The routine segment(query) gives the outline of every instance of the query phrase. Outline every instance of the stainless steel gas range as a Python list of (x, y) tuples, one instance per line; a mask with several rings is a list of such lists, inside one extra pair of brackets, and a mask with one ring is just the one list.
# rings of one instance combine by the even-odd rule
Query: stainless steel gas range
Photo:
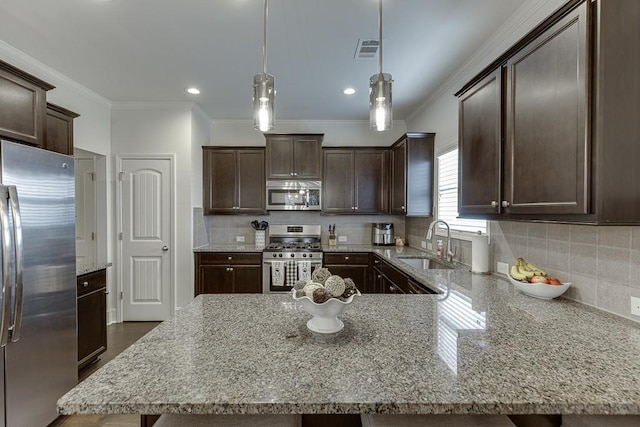
[(269, 243), (263, 251), (263, 293), (280, 292), (290, 291), (297, 280), (310, 280), (312, 271), (322, 266), (321, 225), (284, 225), (274, 224), (269, 226)]

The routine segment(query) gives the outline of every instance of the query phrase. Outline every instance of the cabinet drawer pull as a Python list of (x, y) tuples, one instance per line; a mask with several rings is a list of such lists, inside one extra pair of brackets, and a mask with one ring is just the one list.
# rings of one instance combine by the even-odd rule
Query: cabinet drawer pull
[(89, 286), (89, 282), (87, 281), (85, 281), (82, 283), (83, 287), (87, 287)]
[(344, 260), (345, 258), (345, 260), (349, 260), (349, 256), (345, 256)]
[(393, 293), (395, 292), (395, 288), (394, 287), (390, 285), (389, 287), (389, 291)]
[(505, 200), (503, 201), (502, 202), (502, 207), (504, 207), (505, 208), (510, 206), (510, 202)]
[(228, 256), (228, 260), (232, 260), (232, 256)]

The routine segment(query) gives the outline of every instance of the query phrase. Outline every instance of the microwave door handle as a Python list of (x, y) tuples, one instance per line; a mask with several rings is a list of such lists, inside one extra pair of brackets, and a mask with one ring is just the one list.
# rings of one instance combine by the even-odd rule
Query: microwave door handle
[(8, 191), (6, 186), (0, 186), (0, 229), (2, 244), (1, 252), (2, 272), (2, 287), (1, 291), (2, 297), (2, 306), (0, 312), (0, 347), (4, 347), (9, 341), (9, 330), (11, 303), (11, 299), (10, 282), (11, 278), (10, 274), (11, 270), (10, 260), (11, 244), (11, 234), (9, 228), (8, 197)]
[(16, 186), (8, 186), (9, 197), (13, 218), (14, 231), (15, 263), (15, 299), (13, 319), (14, 324), (10, 327), (11, 333), (11, 341), (14, 342), (20, 340), (23, 305), (23, 278), (24, 274), (23, 261), (23, 249), (24, 251), (21, 215), (17, 190)]

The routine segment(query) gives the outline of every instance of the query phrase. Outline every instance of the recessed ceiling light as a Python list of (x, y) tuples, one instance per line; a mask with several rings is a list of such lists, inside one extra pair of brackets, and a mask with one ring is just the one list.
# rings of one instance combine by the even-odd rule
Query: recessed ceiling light
[(355, 93), (357, 91), (354, 88), (350, 87), (349, 87), (345, 89), (344, 88), (343, 93), (347, 95), (351, 95)]
[(200, 90), (194, 87), (191, 87), (186, 89), (187, 92), (194, 95), (200, 94)]

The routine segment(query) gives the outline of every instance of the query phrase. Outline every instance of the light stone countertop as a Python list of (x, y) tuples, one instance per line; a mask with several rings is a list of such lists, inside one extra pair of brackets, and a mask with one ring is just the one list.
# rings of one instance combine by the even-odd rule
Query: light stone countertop
[(76, 275), (79, 276), (85, 274), (92, 273), (112, 266), (112, 262), (97, 262), (93, 263), (76, 263)]
[(245, 295), (201, 295), (60, 399), (57, 406), (62, 414), (91, 413), (159, 414), (164, 413), (415, 413), (544, 414), (640, 414), (640, 324), (561, 298), (550, 301), (532, 298), (520, 293), (507, 281), (499, 277), (471, 274), (464, 265), (452, 270), (421, 270), (408, 267), (397, 256), (418, 256), (424, 252), (406, 247), (400, 253), (393, 247), (369, 247), (420, 282), (442, 293), (435, 295), (362, 295), (342, 317), (346, 328), (337, 334), (323, 335), (310, 332), (305, 325), (310, 316), (295, 303), (289, 294)]

